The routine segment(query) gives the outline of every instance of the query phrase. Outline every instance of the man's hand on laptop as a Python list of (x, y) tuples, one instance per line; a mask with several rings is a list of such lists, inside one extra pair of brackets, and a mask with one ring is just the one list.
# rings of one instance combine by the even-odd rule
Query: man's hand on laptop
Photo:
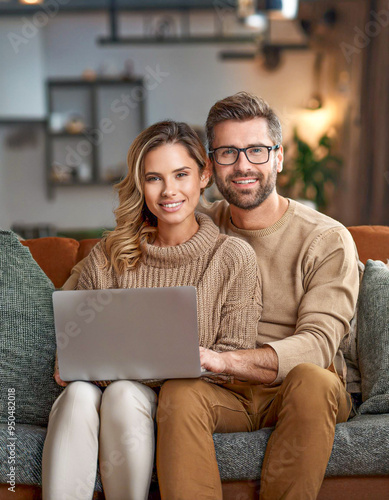
[(226, 369), (226, 365), (221, 354), (217, 352), (200, 346), (199, 348), (200, 352), (200, 361), (202, 368), (206, 368), (205, 369), (215, 373), (224, 373)]
[(273, 383), (277, 376), (278, 370), (278, 357), (275, 350), (270, 346), (266, 345), (259, 348), (244, 350), (234, 350), (222, 352), (217, 352), (200, 347), (200, 362), (202, 367), (221, 376), (226, 376), (236, 384), (246, 383), (255, 384), (269, 384)]
[[(210, 379), (215, 383), (220, 384), (230, 383), (234, 383), (234, 377), (226, 373), (225, 374), (226, 366), (222, 357), (219, 353), (209, 349), (199, 346), (200, 354), (200, 361), (202, 369), (208, 370), (209, 371), (203, 376)], [(212, 372), (212, 374), (208, 373)]]

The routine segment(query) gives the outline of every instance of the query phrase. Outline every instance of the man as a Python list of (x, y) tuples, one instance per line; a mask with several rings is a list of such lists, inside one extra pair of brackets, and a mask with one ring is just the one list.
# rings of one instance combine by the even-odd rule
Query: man
[(283, 198), (276, 192), (276, 178), (283, 165), (282, 133), (279, 119), (263, 100), (242, 91), (214, 104), (206, 122), (210, 162), (217, 186), (226, 200), (214, 204), (206, 211), (224, 233), (242, 238), (251, 244), (256, 252), (261, 275), (263, 311), (258, 327), (257, 350), (219, 352), (201, 349), (201, 366), (216, 373), (231, 375), (232, 381), (214, 384), (199, 380), (171, 380), (164, 384), (159, 397), (157, 459), (158, 476), (162, 498), (187, 500), (222, 499), (222, 492), (212, 436), (216, 432), (240, 432), (275, 426), (268, 443), (261, 474), (260, 499), (315, 499), (318, 495), (332, 448), (336, 423), (347, 421), (352, 402), (344, 387), (344, 361), (338, 349), (341, 340), (348, 333), (350, 320), (354, 314), (359, 284), (356, 251), (350, 234), (340, 223), (294, 201)]

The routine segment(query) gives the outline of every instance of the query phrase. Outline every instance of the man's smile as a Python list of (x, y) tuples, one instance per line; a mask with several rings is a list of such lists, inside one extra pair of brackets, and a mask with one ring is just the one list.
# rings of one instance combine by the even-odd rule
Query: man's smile
[(242, 185), (254, 184), (259, 180), (257, 179), (236, 179), (231, 181), (235, 184)]

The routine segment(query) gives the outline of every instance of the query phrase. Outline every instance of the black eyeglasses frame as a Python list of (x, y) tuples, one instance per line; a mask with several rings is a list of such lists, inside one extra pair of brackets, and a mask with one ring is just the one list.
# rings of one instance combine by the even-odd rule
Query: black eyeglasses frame
[[(270, 152), (274, 150), (278, 150), (280, 148), (280, 144), (277, 144), (273, 146), (257, 145), (259, 146), (251, 146), (244, 148), (239, 148), (232, 146), (222, 146), (209, 151), (208, 154), (213, 157), (216, 163), (222, 166), (230, 166), (234, 164), (238, 161), (240, 153), (243, 152), (245, 155), (247, 160), (251, 163), (257, 165), (264, 164), (268, 162), (270, 157)], [(217, 150), (222, 149), (226, 149), (224, 148), (228, 148), (236, 150), (238, 154), (234, 162), (227, 164), (223, 164), (217, 161), (214, 154)], [(268, 152), (268, 157), (266, 161), (257, 163), (252, 161), (248, 158), (247, 151), (249, 149), (255, 148), (256, 147), (266, 148)]]

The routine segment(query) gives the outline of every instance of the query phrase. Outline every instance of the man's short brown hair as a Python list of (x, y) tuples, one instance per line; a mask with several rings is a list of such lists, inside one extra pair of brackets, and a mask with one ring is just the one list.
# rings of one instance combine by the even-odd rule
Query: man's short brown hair
[(281, 144), (282, 140), (282, 130), (280, 121), (278, 117), (265, 100), (252, 94), (243, 91), (216, 102), (209, 112), (206, 124), (206, 129), (208, 145), (209, 150), (213, 148), (214, 132), (214, 127), (218, 124), (227, 120), (236, 120), (243, 121), (256, 118), (265, 118), (268, 124), (268, 131), (270, 139), (276, 144)]

